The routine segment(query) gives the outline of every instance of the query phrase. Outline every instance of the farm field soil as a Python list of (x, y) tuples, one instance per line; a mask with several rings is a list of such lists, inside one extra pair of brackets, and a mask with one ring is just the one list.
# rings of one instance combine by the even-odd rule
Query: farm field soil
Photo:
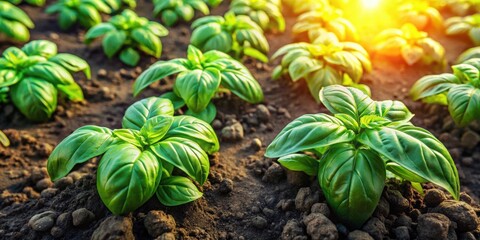
[[(87, 60), (92, 68), (93, 80), (85, 80), (82, 75), (76, 77), (85, 93), (86, 103), (62, 103), (50, 122), (39, 124), (27, 122), (11, 104), (0, 108), (0, 125), (12, 142), (12, 147), (0, 149), (0, 239), (49, 239), (56, 235), (66, 239), (89, 239), (102, 222), (112, 215), (101, 202), (95, 188), (96, 158), (69, 175), (69, 180), (53, 185), (45, 172), (46, 161), (54, 146), (74, 130), (85, 125), (96, 125), (120, 129), (122, 117), (126, 108), (136, 101), (149, 96), (157, 96), (171, 89), (172, 83), (171, 79), (151, 87), (135, 99), (132, 95), (132, 85), (136, 76), (157, 60), (143, 56), (138, 68), (127, 68), (117, 59), (106, 59), (98, 42), (89, 47), (83, 44), (84, 30), (78, 29), (63, 33), (56, 24), (56, 17), (44, 14), (44, 9), (21, 5), (37, 26), (31, 33), (31, 40), (47, 39), (56, 43), (60, 51), (75, 54)], [(315, 102), (303, 83), (292, 84), (286, 80), (272, 81), (270, 77), (274, 64), (266, 65), (248, 59), (245, 64), (259, 81), (265, 93), (265, 108), (247, 104), (234, 97), (228, 96), (215, 100), (219, 112), (215, 126), (221, 142), (221, 151), (211, 158), (211, 172), (208, 181), (203, 188), (205, 195), (199, 201), (179, 207), (165, 207), (160, 205), (155, 197), (142, 207), (123, 219), (133, 227), (133, 233), (138, 240), (152, 238), (144, 224), (151, 210), (161, 210), (174, 216), (176, 224), (175, 234), (178, 238), (191, 239), (280, 239), (286, 223), (293, 219), (301, 219), (304, 211), (294, 209), (300, 188), (309, 187), (318, 195), (318, 184), (302, 174), (287, 173), (271, 160), (263, 157), (265, 148), (287, 123), (300, 116), (309, 113), (326, 112), (325, 108)], [(480, 147), (476, 142), (480, 127), (477, 122), (465, 129), (455, 129), (445, 108), (428, 106), (408, 100), (408, 92), (414, 81), (427, 74), (437, 73), (427, 66), (407, 66), (400, 61), (390, 61), (372, 55), (373, 71), (365, 75), (363, 81), (372, 88), (372, 97), (377, 100), (395, 99), (404, 101), (416, 116), (412, 122), (431, 131), (446, 144), (458, 165), (462, 189), (477, 202), (480, 196)], [(70, 225), (42, 232), (32, 230), (28, 223), (32, 216), (51, 210), (56, 219), (61, 213), (69, 213), (84, 207), (94, 214), (93, 218), (79, 226)], [(162, 39), (163, 47), (162, 60), (185, 56), (190, 36), (189, 24), (182, 23), (170, 29), (170, 34)], [(451, 38), (438, 34), (432, 36), (446, 47), (449, 64), (463, 51), (472, 45), (465, 39)], [(286, 11), (287, 32), (278, 35), (267, 34), (271, 49), (271, 54), (281, 47), (295, 40), (290, 30), (296, 18)], [(221, 132), (222, 128), (233, 124), (235, 120), (240, 122), (244, 129), (243, 139), (229, 142)], [(422, 208), (422, 199), (416, 194), (404, 194), (412, 190), (404, 185), (399, 186), (392, 184), (392, 190), (403, 193), (410, 204), (408, 211)], [(152, 4), (144, 0), (139, 0), (137, 14), (151, 18)], [(227, 11), (228, 2), (213, 10), (213, 14), (220, 15)], [(2, 44), (0, 50), (7, 48), (9, 44)], [(340, 235), (345, 237), (347, 233), (340, 231)]]

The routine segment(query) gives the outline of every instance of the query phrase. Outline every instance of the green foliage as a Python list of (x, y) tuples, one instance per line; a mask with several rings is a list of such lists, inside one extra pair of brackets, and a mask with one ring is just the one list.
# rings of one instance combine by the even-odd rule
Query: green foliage
[(124, 7), (133, 9), (136, 8), (137, 2), (136, 4), (136, 0), (103, 0), (103, 2), (107, 5), (108, 5), (111, 10), (111, 12), (115, 12), (118, 11)]
[(176, 109), (183, 107), (185, 104), (188, 108), (186, 114), (194, 116), (208, 122), (212, 122), (216, 115), (216, 109), (211, 101), (220, 88), (225, 88), (242, 99), (250, 103), (258, 103), (263, 101), (263, 93), (261, 87), (245, 66), (224, 53), (213, 50), (204, 54), (194, 46), (190, 45), (188, 49), (187, 59), (179, 58), (167, 61), (159, 61), (142, 73), (135, 82), (133, 87), (134, 95), (137, 95), (144, 89), (154, 82), (158, 81), (176, 73), (177, 75), (173, 88), (173, 92), (162, 96), (171, 100), (174, 104)]
[(1, 131), (0, 132), (0, 144), (6, 147), (8, 147), (10, 144), (10, 142), (7, 136)]
[(475, 120), (480, 120), (480, 62), (480, 58), (472, 58), (452, 67), (453, 74), (448, 73), (437, 75), (432, 75), (426, 76), (418, 80), (412, 87), (410, 94), (414, 100), (423, 100), (427, 102), (448, 105), (449, 112), (456, 124), (460, 126), (465, 126)]
[[(173, 117), (173, 104), (167, 99), (152, 97), (137, 102), (128, 108), (123, 118), (122, 129), (111, 130), (105, 127), (91, 126), (85, 126), (78, 129), (66, 138), (54, 149), (47, 162), (47, 169), (50, 176), (54, 181), (66, 176), (77, 164), (83, 163), (94, 157), (101, 156), (97, 172), (97, 187), (100, 197), (109, 210), (116, 214), (124, 214), (135, 210), (156, 194), (160, 202), (167, 206), (174, 206), (193, 201), (203, 196), (192, 181), (202, 185), (207, 179), (209, 171), (209, 161), (207, 153), (211, 154), (219, 150), (219, 143), (214, 131), (207, 123), (189, 116)], [(179, 171), (183, 172), (189, 178), (174, 175)]]
[(325, 31), (334, 33), (340, 41), (358, 41), (358, 36), (357, 32), (355, 28), (350, 21), (342, 17), (342, 11), (331, 7), (324, 7), (326, 8), (319, 9), (315, 11), (310, 11), (302, 14), (298, 17), (297, 21), (292, 30), (294, 34), (298, 34), (307, 33), (310, 41), (314, 41), (317, 38), (324, 33), (324, 29)]
[(476, 47), (475, 47), (468, 49), (461, 54), (460, 54), (456, 60), (456, 64), (459, 64), (464, 62), (470, 59), (475, 58), (480, 58), (480, 46)]
[(387, 29), (378, 34), (374, 40), (375, 47), (374, 51), (379, 54), (390, 57), (401, 57), (409, 66), (421, 61), (425, 64), (440, 64), (440, 66), (446, 66), (445, 50), (441, 44), (431, 38), (429, 38), (427, 32), (418, 31), (416, 27), (412, 24), (407, 23), (402, 26), (401, 29)]
[(446, 30), (446, 35), (468, 35), (469, 37), (476, 46), (480, 46), (480, 13), (469, 16), (463, 17), (454, 17), (450, 18), (445, 22)]
[(127, 9), (120, 14), (113, 17), (107, 22), (96, 25), (87, 32), (85, 36), (85, 43), (89, 44), (97, 38), (103, 36), (103, 40), (102, 44), (104, 52), (108, 58), (111, 58), (118, 53), (121, 61), (130, 66), (137, 66), (140, 56), (137, 50), (139, 50), (149, 55), (159, 58), (162, 52), (162, 44), (160, 37), (168, 36), (168, 30), (160, 24), (154, 21), (150, 21), (143, 17), (139, 17), (134, 11)]
[(8, 2), (0, 1), (0, 40), (4, 39), (21, 42), (27, 42), (30, 38), (30, 34), (29, 29), (34, 28), (34, 24), (29, 17), (24, 11)]
[(46, 13), (51, 14), (58, 14), (58, 24), (62, 30), (68, 30), (77, 23), (84, 27), (88, 29), (102, 22), (100, 13), (111, 13), (110, 7), (102, 1), (98, 0), (97, 1), (87, 0), (58, 0), (57, 2), (51, 5), (46, 9)]
[[(45, 0), (25, 0), (26, 3), (34, 6), (44, 6), (45, 4)], [(11, 3), (17, 5), (23, 2), (21, 1), (23, 0), (6, 0), (6, 1)]]
[(35, 121), (45, 121), (49, 119), (57, 107), (57, 95), (58, 91), (72, 101), (80, 101), (84, 100), (82, 91), (79, 85), (75, 82), (71, 73), (83, 71), (88, 79), (90, 76), (90, 67), (86, 61), (74, 55), (66, 53), (61, 53), (57, 54), (57, 47), (54, 43), (44, 40), (36, 40), (27, 44), (21, 49), (14, 47), (7, 48), (2, 54), (0, 61), (0, 89), (8, 89), (10, 97), (13, 103), (20, 111), (24, 115), (29, 119)]
[(176, 24), (179, 20), (183, 20), (185, 22), (190, 22), (193, 18), (195, 14), (195, 10), (200, 11), (204, 15), (209, 15), (210, 13), (208, 6), (203, 0), (154, 0), (154, 4), (155, 6), (153, 11), (155, 15), (160, 15), (163, 23), (168, 26), (172, 26)]
[(281, 3), (277, 0), (233, 0), (230, 6), (230, 10), (237, 15), (244, 15), (248, 16), (255, 22), (265, 31), (272, 31), (285, 32), (285, 21), (282, 14), (281, 9)]
[(302, 79), (306, 81), (312, 96), (319, 102), (318, 93), (323, 87), (331, 85), (340, 84), (356, 87), (363, 90), (369, 94), (369, 90), (367, 86), (359, 83), (363, 73), (371, 70), (371, 64), (368, 54), (364, 48), (358, 44), (351, 42), (339, 42), (337, 38), (334, 34), (323, 31), (313, 43), (295, 43), (287, 45), (279, 49), (272, 57), (272, 60), (284, 54), (280, 65), (275, 68), (273, 74), (272, 78), (277, 79), (284, 75), (288, 74), (293, 82)]
[(202, 0), (211, 7), (216, 7), (222, 3), (224, 1), (222, 0)]
[(399, 6), (398, 9), (401, 19), (406, 23), (411, 23), (415, 25), (419, 29), (425, 29), (430, 26), (437, 29), (441, 29), (443, 26), (443, 18), (439, 11), (430, 5), (429, 1), (419, 0), (412, 0), (404, 3)]
[(269, 46), (261, 28), (247, 16), (235, 16), (231, 11), (223, 17), (219, 16), (209, 16), (201, 18), (193, 22), (191, 27), (193, 30), (192, 35), (190, 40), (191, 44), (205, 52), (212, 50), (217, 50), (229, 54), (235, 58), (240, 59), (246, 55), (264, 62), (268, 62), (268, 58), (266, 55), (269, 50)]
[[(320, 99), (333, 116), (322, 113), (301, 116), (286, 126), (267, 148), (265, 156), (271, 158), (283, 157), (278, 161), (288, 169), (305, 171), (308, 175), (316, 175), (327, 202), (340, 220), (353, 227), (358, 228), (371, 216), (377, 205), (382, 193), (388, 171), (405, 180), (422, 183), (431, 182), (444, 188), (458, 200), (460, 188), (457, 170), (451, 157), (444, 145), (429, 132), (410, 123), (412, 115), (405, 105), (398, 101), (375, 101), (357, 89), (338, 85), (323, 88), (320, 93)], [(297, 153), (302, 151), (321, 152), (319, 160)], [(311, 171), (318, 168), (317, 172)]]
[(330, 4), (328, 0), (304, 0), (300, 1), (296, 0), (283, 0), (287, 6), (289, 6), (295, 14), (300, 14), (312, 11), (317, 11), (326, 8), (330, 7)]

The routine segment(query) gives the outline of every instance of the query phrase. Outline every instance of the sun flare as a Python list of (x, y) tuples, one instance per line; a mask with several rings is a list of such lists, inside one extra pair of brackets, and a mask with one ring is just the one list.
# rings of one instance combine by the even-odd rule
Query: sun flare
[(380, 0), (361, 0), (362, 6), (367, 9), (371, 9), (375, 8), (380, 4)]

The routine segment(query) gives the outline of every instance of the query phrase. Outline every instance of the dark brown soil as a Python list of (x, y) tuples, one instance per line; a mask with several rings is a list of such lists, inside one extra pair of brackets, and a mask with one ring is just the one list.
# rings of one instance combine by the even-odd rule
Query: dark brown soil
[[(79, 28), (64, 33), (56, 26), (56, 17), (45, 15), (44, 9), (21, 5), (23, 9), (29, 14), (36, 24), (31, 39), (47, 39), (57, 43), (60, 52), (69, 52), (86, 59), (92, 67), (93, 79), (87, 81), (81, 74), (76, 77), (85, 92), (86, 101), (82, 103), (62, 103), (51, 122), (39, 124), (28, 122), (10, 105), (0, 106), (0, 129), (4, 130), (12, 141), (12, 147), (0, 149), (0, 193), (0, 239), (52, 239), (51, 231), (35, 232), (27, 224), (33, 215), (52, 209), (58, 214), (71, 212), (80, 208), (86, 208), (95, 214), (95, 219), (82, 227), (69, 226), (62, 237), (66, 239), (88, 239), (103, 220), (112, 215), (101, 202), (95, 188), (95, 159), (70, 175), (74, 182), (63, 187), (51, 184), (45, 173), (46, 160), (53, 147), (74, 130), (84, 125), (91, 124), (120, 129), (122, 115), (127, 107), (143, 97), (159, 95), (171, 89), (171, 79), (150, 88), (137, 98), (133, 98), (131, 88), (136, 76), (157, 60), (143, 55), (139, 68), (129, 68), (116, 59), (106, 59), (98, 42), (87, 48), (82, 42), (85, 31)], [(275, 162), (262, 156), (265, 148), (287, 123), (306, 113), (327, 112), (324, 108), (315, 103), (304, 83), (293, 84), (286, 81), (271, 81), (270, 76), (274, 64), (266, 65), (247, 59), (246, 64), (263, 87), (265, 94), (265, 104), (272, 114), (268, 122), (260, 124), (250, 119), (255, 118), (256, 106), (247, 104), (234, 97), (228, 96), (215, 101), (219, 111), (218, 118), (224, 126), (233, 119), (241, 120), (246, 132), (244, 139), (235, 143), (221, 142), (221, 151), (211, 158), (211, 172), (208, 183), (204, 186), (205, 197), (194, 203), (178, 207), (163, 207), (154, 197), (147, 204), (128, 216), (133, 222), (133, 231), (138, 240), (151, 238), (144, 226), (145, 215), (152, 210), (162, 210), (174, 216), (177, 226), (176, 237), (187, 239), (279, 239), (286, 223), (293, 219), (301, 220), (309, 211), (297, 211), (292, 203), (301, 187), (308, 187), (318, 192), (317, 182), (302, 175), (280, 171), (276, 175), (269, 172)], [(407, 97), (411, 85), (420, 77), (433, 72), (429, 66), (408, 66), (400, 61), (392, 62), (377, 56), (372, 56), (374, 70), (365, 76), (363, 81), (371, 87), (374, 99), (398, 99), (404, 101), (416, 115), (414, 123), (426, 128), (442, 139), (456, 160), (462, 183), (462, 190), (468, 193), (477, 202), (480, 195), (479, 145), (466, 149), (459, 144), (465, 131), (480, 132), (476, 125), (467, 129), (457, 129), (445, 123), (450, 121), (446, 109), (439, 107), (429, 107), (411, 101)], [(190, 32), (188, 24), (183, 23), (170, 29), (170, 35), (162, 40), (164, 48), (161, 59), (184, 57), (189, 42)], [(463, 39), (448, 38), (440, 33), (433, 36), (446, 47), (448, 60), (451, 64), (460, 53), (472, 45)], [(409, 210), (428, 211), (417, 194), (405, 194), (412, 191), (409, 187), (393, 183), (392, 188), (401, 190), (410, 203)], [(272, 53), (283, 45), (293, 42), (294, 36), (289, 31), (280, 35), (267, 34)], [(138, 0), (137, 14), (153, 19), (151, 1)], [(296, 18), (286, 10), (287, 29), (291, 29)], [(214, 10), (212, 14), (223, 14), (229, 6), (226, 2)], [(259, 152), (250, 146), (256, 137), (263, 143)], [(41, 193), (45, 187), (54, 187), (58, 189), (54, 194)], [(337, 225), (342, 238), (346, 238), (345, 227)], [(97, 73), (102, 69), (107, 70), (107, 77), (98, 77)], [(225, 187), (229, 180), (233, 180), (233, 188)], [(366, 36), (372, 36), (375, 32), (364, 31)], [(7, 48), (9, 44), (2, 44), (0, 50)], [(394, 231), (389, 229), (391, 238)]]

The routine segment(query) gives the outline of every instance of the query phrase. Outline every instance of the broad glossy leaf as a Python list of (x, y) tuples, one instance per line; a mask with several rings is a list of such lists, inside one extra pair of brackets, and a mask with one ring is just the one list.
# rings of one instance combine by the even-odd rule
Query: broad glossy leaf
[(48, 158), (47, 167), (49, 175), (53, 181), (57, 180), (67, 175), (74, 167), (77, 164), (85, 162), (94, 157), (102, 155), (114, 141), (111, 130), (107, 128), (89, 125), (79, 128), (59, 143)]
[(476, 119), (480, 119), (480, 89), (468, 84), (461, 84), (463, 85), (458, 85), (451, 88), (447, 95), (448, 103), (448, 107), (450, 114), (454, 120), (457, 125), (462, 126), (466, 126), (471, 122)]
[(228, 52), (232, 51), (233, 45), (233, 39), (230, 33), (226, 32), (222, 32), (220, 33), (215, 35), (210, 38), (202, 45), (197, 45), (205, 52), (215, 50), (220, 51), (226, 53), (230, 53)]
[(242, 67), (246, 70), (233, 70), (227, 69), (221, 70), (221, 85), (226, 88), (239, 97), (244, 100), (250, 103), (258, 103), (263, 101), (264, 97), (262, 89), (260, 85), (257, 81), (248, 71), (245, 67)]
[(17, 73), (15, 70), (9, 69), (0, 69), (0, 88), (7, 87), (15, 84), (22, 79), (22, 75)]
[(89, 29), (85, 35), (85, 43), (89, 44), (90, 43), (96, 38), (106, 34), (111, 31), (115, 31), (117, 29), (110, 23), (101, 23)]
[(197, 143), (187, 139), (179, 137), (170, 137), (172, 138), (167, 138), (162, 141), (151, 146), (151, 150), (160, 158), (186, 173), (189, 176), (202, 185), (207, 180), (210, 165), (209, 160), (207, 155)]
[(134, 49), (130, 47), (121, 51), (119, 57), (122, 62), (130, 66), (136, 66), (138, 63), (140, 59), (140, 54)]
[(333, 146), (329, 149), (321, 159), (318, 175), (319, 182), (327, 201), (338, 218), (352, 227), (357, 228), (361, 226), (373, 213), (381, 197), (386, 177), (385, 165), (382, 159), (372, 150), (361, 148), (356, 148), (351, 144), (344, 143)]
[(200, 112), (204, 110), (207, 106), (215, 94), (220, 85), (221, 81), (220, 73), (217, 69), (213, 68), (207, 68), (203, 70), (197, 69), (192, 71), (186, 72), (179, 74), (175, 82), (174, 87), (174, 92), (180, 97), (184, 100), (189, 109), (196, 112)]
[(408, 181), (418, 183), (422, 183), (429, 182), (416, 174), (401, 166), (394, 162), (390, 162), (386, 164), (386, 169), (401, 178)]
[(285, 156), (278, 159), (278, 162), (284, 167), (290, 170), (295, 171), (300, 171), (304, 172), (308, 175), (312, 176), (316, 176), (318, 174), (318, 170), (319, 162), (318, 160), (312, 157), (305, 154), (291, 154)]
[(33, 121), (44, 121), (48, 120), (56, 109), (57, 105), (57, 90), (53, 85), (40, 79), (29, 77), (27, 77), (11, 88), (11, 99), (13, 103), (20, 111), (24, 116)]
[(156, 193), (157, 197), (162, 204), (166, 206), (176, 206), (180, 205), (197, 200), (203, 196), (203, 193), (199, 191), (195, 185), (188, 178), (179, 176), (170, 176), (172, 177), (163, 178), (159, 185)]
[(173, 116), (174, 112), (173, 104), (169, 100), (164, 98), (150, 97), (136, 102), (127, 109), (123, 118), (122, 123), (123, 128), (138, 130), (142, 128), (149, 119), (162, 115)]
[(149, 145), (155, 144), (163, 138), (170, 128), (170, 125), (171, 127), (173, 121), (173, 117), (168, 115), (160, 115), (147, 120), (143, 127), (140, 130), (141, 133), (145, 138)]
[(78, 19), (77, 12), (67, 7), (62, 7), (60, 11), (59, 12), (58, 22), (61, 29), (63, 30), (67, 30), (71, 28), (77, 21)]
[(399, 101), (386, 100), (384, 101), (376, 101), (375, 104), (375, 115), (376, 115), (387, 118), (388, 119), (395, 122), (398, 121), (410, 121), (413, 116), (413, 115), (406, 106), (405, 104)]
[(88, 29), (102, 22), (101, 16), (99, 12), (94, 6), (87, 4), (81, 4), (78, 8), (78, 20), (82, 26), (83, 26)]
[[(213, 23), (209, 23), (204, 25), (203, 24), (201, 25), (197, 28), (193, 30), (190, 40), (191, 44), (199, 48), (203, 48), (203, 47), (208, 40), (222, 33), (222, 28), (220, 24)], [(192, 24), (192, 28), (194, 28), (193, 26), (198, 20)], [(200, 20), (204, 18), (199, 19)]]
[(113, 135), (117, 138), (125, 142), (133, 145), (139, 148), (141, 148), (145, 145), (147, 144), (145, 140), (141, 134), (140, 131), (131, 129), (117, 129), (113, 130)]
[(68, 85), (57, 85), (58, 91), (66, 95), (70, 101), (72, 101), (76, 102), (84, 100), (84, 97), (83, 92), (79, 85), (76, 83), (74, 82)]
[(352, 131), (347, 129), (341, 121), (335, 118), (325, 114), (308, 114), (300, 117), (287, 125), (276, 137), (268, 147), (266, 151), (265, 156), (272, 158), (280, 157), (285, 155), (307, 150), (328, 146), (339, 143), (352, 141), (355, 137), (355, 133)]
[(134, 95), (136, 96), (144, 89), (154, 82), (158, 81), (166, 77), (180, 72), (187, 71), (186, 67), (178, 61), (171, 60), (166, 62), (159, 62), (149, 68), (140, 75), (135, 81), (133, 87)]
[(464, 63), (452, 66), (453, 71), (455, 76), (462, 82), (472, 82), (477, 81), (480, 77), (480, 73), (479, 69), (474, 66), (467, 63)]
[(138, 43), (138, 47), (143, 51), (158, 58), (160, 57), (162, 50), (162, 44), (159, 37), (154, 34), (153, 33), (142, 28), (136, 28), (138, 29), (134, 29), (131, 33), (131, 37)]
[(289, 74), (293, 81), (296, 81), (302, 78), (303, 78), (312, 72), (322, 69), (324, 65), (323, 61), (318, 60), (314, 58), (303, 56), (301, 56), (292, 61), (288, 67)]
[(49, 61), (56, 63), (71, 72), (76, 72), (83, 71), (86, 77), (89, 79), (91, 78), (90, 66), (89, 65), (85, 60), (79, 57), (72, 54), (64, 53), (60, 53), (49, 59)]
[(111, 147), (104, 155), (100, 161), (97, 172), (97, 189), (101, 199), (110, 211), (115, 214), (124, 214), (133, 211), (142, 205), (154, 195), (161, 179), (162, 166), (155, 156), (150, 150), (142, 151), (133, 145), (127, 144), (119, 144)]
[(25, 26), (29, 28), (34, 28), (34, 24), (26, 13), (21, 9), (11, 4), (5, 2), (1, 4), (0, 9), (0, 19), (2, 19), (2, 21), (7, 20), (18, 22)]
[(412, 87), (410, 91), (410, 95), (412, 96), (413, 100), (418, 100), (444, 93), (448, 92), (449, 89), (455, 85), (460, 83), (459, 79), (455, 75), (448, 73), (437, 75), (431, 75), (425, 76), (418, 80)]
[(1, 19), (0, 24), (0, 32), (4, 33), (9, 37), (20, 42), (25, 42), (29, 40), (30, 38), (30, 34), (28, 28), (21, 23), (20, 22), (3, 19), (0, 18)]
[(215, 118), (217, 114), (217, 110), (215, 106), (211, 101), (202, 112), (193, 112), (192, 110), (188, 109), (187, 110), (185, 113), (185, 115), (187, 115), (195, 117), (208, 123), (212, 123)]
[(458, 174), (454, 163), (450, 155), (444, 145), (430, 133), (424, 129), (409, 125), (402, 125), (394, 127), (384, 127), (379, 130), (373, 130), (367, 129), (357, 137), (358, 141), (368, 146), (391, 161), (394, 162), (417, 175), (427, 180), (444, 188), (452, 194), (455, 199), (458, 199), (460, 190)]
[(175, 116), (172, 124), (170, 128), (165, 137), (165, 138), (174, 137), (178, 137), (185, 138), (191, 140), (199, 145), (203, 150), (209, 154), (219, 151), (219, 144), (218, 139), (215, 132), (211, 126), (207, 123), (194, 117), (188, 116)]
[(423, 49), (417, 46), (404, 45), (401, 50), (401, 54), (406, 63), (411, 66), (421, 60), (424, 55), (425, 54)]
[(33, 77), (47, 81), (52, 84), (56, 85), (60, 84), (65, 85), (69, 85), (75, 83), (72, 76), (66, 69), (59, 65), (53, 62), (40, 62), (25, 69), (21, 72), (25, 75), (23, 76)]
[(174, 93), (172, 92), (168, 92), (161, 95), (160, 98), (164, 98), (169, 100), (171, 101), (173, 105), (175, 110), (177, 110), (185, 106), (185, 102), (179, 97)]
[(349, 87), (345, 87), (338, 85), (334, 85), (323, 88), (320, 92), (320, 99), (327, 109), (334, 114), (343, 113), (348, 114), (354, 118), (359, 120), (361, 116), (371, 114), (375, 111), (375, 103), (370, 97), (359, 90), (354, 88)]
[(110, 58), (114, 55), (121, 49), (125, 42), (127, 37), (125, 32), (123, 31), (109, 31), (105, 36), (102, 41), (103, 49), (106, 55)]
[(28, 43), (23, 46), (22, 49), (28, 56), (32, 56), (36, 55), (44, 57), (48, 59), (56, 55), (57, 53), (57, 47), (55, 43), (49, 41), (43, 40), (36, 40)]

